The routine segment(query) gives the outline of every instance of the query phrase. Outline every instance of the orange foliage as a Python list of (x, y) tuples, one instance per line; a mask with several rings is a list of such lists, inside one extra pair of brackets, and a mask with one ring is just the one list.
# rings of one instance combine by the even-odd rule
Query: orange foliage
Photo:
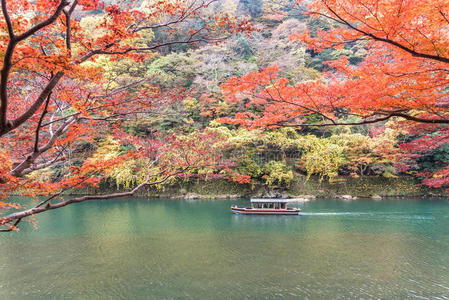
[(311, 114), (320, 114), (328, 123), (337, 122), (335, 115), (342, 108), (349, 108), (350, 112), (369, 122), (379, 119), (387, 119), (396, 116), (419, 122), (449, 124), (449, 117), (447, 113), (447, 90), (449, 79), (447, 70), (449, 62), (449, 2), (443, 0), (437, 1), (405, 1), (401, 0), (389, 1), (384, 0), (350, 1), (327, 0), (313, 2), (306, 7), (311, 18), (321, 17), (332, 20), (336, 25), (328, 30), (318, 30), (312, 37), (309, 31), (292, 35), (292, 41), (299, 40), (316, 52), (332, 47), (338, 49), (348, 43), (363, 43), (368, 53), (363, 62), (357, 65), (350, 64), (346, 57), (327, 63), (329, 69), (320, 80), (291, 84), (285, 79), (278, 77), (276, 66), (270, 67), (258, 73), (252, 73), (241, 78), (234, 78), (222, 86), (231, 100), (242, 94), (249, 99), (251, 105), (266, 105), (263, 115), (253, 116), (249, 115), (233, 119), (237, 122), (260, 126), (272, 124), (301, 124), (300, 116)]
[[(222, 121), (252, 127), (283, 126), (293, 126), (297, 127), (315, 125), (319, 126), (352, 125), (366, 124), (393, 119), (406, 119), (399, 124), (412, 135), (419, 124), (427, 124), (426, 132), (434, 132), (408, 145), (412, 156), (422, 155), (422, 146), (428, 150), (449, 142), (447, 131), (449, 120), (449, 2), (444, 0), (314, 0), (312, 1), (299, 1), (310, 18), (324, 18), (332, 24), (329, 29), (308, 30), (291, 35), (291, 42), (303, 42), (309, 49), (316, 53), (328, 48), (341, 49), (347, 45), (357, 43), (363, 46), (367, 53), (362, 62), (352, 65), (346, 57), (327, 62), (327, 69), (320, 80), (292, 83), (279, 76), (276, 66), (269, 67), (257, 73), (251, 73), (240, 78), (233, 78), (222, 86), (228, 101), (248, 99), (247, 106), (256, 108), (254, 113), (245, 112), (237, 114), (232, 118), (223, 118)], [(424, 183), (438, 187), (449, 183), (449, 174), (446, 167), (434, 174), (427, 174), (427, 179)], [(304, 116), (315, 115), (322, 117), (323, 124), (306, 124)], [(356, 120), (348, 121), (340, 116), (357, 116)], [(429, 139), (439, 142), (429, 144)]]
[[(2, 10), (0, 21), (0, 69), (0, 149), (0, 208), (18, 207), (8, 202), (8, 195), (15, 193), (26, 195), (44, 195), (56, 193), (66, 189), (98, 184), (104, 174), (127, 159), (144, 158), (149, 153), (140, 149), (122, 153), (117, 157), (97, 163), (76, 164), (69, 151), (84, 141), (97, 141), (104, 137), (105, 133), (118, 128), (122, 120), (141, 114), (159, 112), (164, 105), (181, 100), (184, 93), (177, 91), (166, 92), (157, 90), (142, 80), (129, 80), (118, 86), (111, 87), (102, 65), (96, 62), (100, 58), (112, 61), (125, 58), (140, 62), (164, 47), (179, 44), (189, 44), (193, 46), (203, 43), (218, 42), (235, 32), (248, 32), (252, 25), (246, 20), (240, 22), (226, 14), (212, 15), (203, 11), (212, 1), (176, 1), (169, 0), (153, 1), (140, 8), (135, 1), (129, 2), (121, 1), (105, 6), (100, 0), (1, 0)], [(61, 178), (46, 181), (36, 180), (33, 172), (60, 164), (70, 167), (70, 172)], [(143, 43), (135, 43), (154, 28), (167, 29), (168, 33), (163, 41), (147, 40)], [(97, 19), (93, 29), (82, 24), (87, 11)], [(180, 37), (173, 34), (177, 27), (196, 26)], [(14, 216), (0, 224), (15, 228), (13, 221), (22, 219)], [(122, 133), (121, 139), (127, 139)]]

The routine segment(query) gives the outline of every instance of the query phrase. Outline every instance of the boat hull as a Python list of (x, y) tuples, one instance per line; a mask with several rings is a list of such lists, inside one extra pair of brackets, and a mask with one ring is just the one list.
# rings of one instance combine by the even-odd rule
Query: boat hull
[(298, 215), (300, 211), (300, 209), (299, 208), (279, 209), (271, 209), (249, 208), (245, 208), (233, 206), (231, 209), (232, 212), (238, 214), (259, 215)]

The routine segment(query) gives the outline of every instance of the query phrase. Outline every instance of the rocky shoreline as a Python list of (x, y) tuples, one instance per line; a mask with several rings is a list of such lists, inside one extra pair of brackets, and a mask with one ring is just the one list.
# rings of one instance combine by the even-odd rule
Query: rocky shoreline
[[(449, 196), (444, 190), (429, 189), (421, 185), (413, 178), (408, 177), (390, 178), (377, 177), (353, 178), (343, 178), (337, 183), (321, 182), (314, 177), (306, 181), (303, 177), (297, 176), (291, 186), (287, 188), (271, 188), (261, 185), (252, 186), (223, 180), (193, 181), (181, 181), (165, 187), (161, 190), (150, 188), (142, 190), (135, 194), (135, 197), (143, 197), (167, 199), (183, 199), (187, 200), (218, 199), (278, 198), (291, 199), (300, 199), (296, 201), (310, 201), (316, 199), (340, 199), (344, 201), (350, 201), (358, 199), (366, 199), (381, 200), (387, 198), (407, 198), (426, 197), (433, 198)], [(84, 189), (78, 190), (72, 195), (103, 194), (115, 193), (121, 190), (111, 184), (104, 184), (97, 189)]]
[[(327, 199), (331, 198), (346, 201), (352, 201), (362, 199), (371, 199), (376, 201), (380, 201), (384, 199), (399, 198), (418, 198), (425, 197), (434, 198), (449, 197), (449, 195), (441, 194), (432, 194), (434, 193), (415, 195), (390, 195), (382, 196), (377, 194), (370, 196), (341, 195), (329, 196), (302, 195), (292, 196), (288, 195), (284, 196), (270, 197), (263, 197), (255, 195), (227, 194), (211, 195), (203, 195), (195, 193), (188, 193), (184, 195), (169, 196), (169, 199), (197, 200), (226, 200), (243, 199), (256, 198), (258, 197), (263, 198), (286, 199), (292, 203), (302, 203), (312, 201), (318, 199)], [(162, 196), (157, 198), (166, 198)]]

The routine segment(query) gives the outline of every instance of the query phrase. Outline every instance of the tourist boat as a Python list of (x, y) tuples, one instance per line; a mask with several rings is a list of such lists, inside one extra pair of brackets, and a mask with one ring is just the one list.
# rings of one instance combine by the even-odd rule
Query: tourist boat
[(239, 214), (269, 215), (298, 215), (301, 210), (298, 208), (288, 208), (288, 199), (280, 199), (258, 198), (252, 198), (251, 201), (251, 207), (238, 207), (235, 205), (231, 207), (232, 212)]

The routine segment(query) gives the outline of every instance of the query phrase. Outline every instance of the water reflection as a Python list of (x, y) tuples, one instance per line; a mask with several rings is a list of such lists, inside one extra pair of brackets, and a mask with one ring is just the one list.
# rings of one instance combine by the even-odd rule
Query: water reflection
[(320, 200), (303, 204), (301, 216), (256, 216), (234, 215), (230, 212), (230, 204), (245, 205), (247, 201), (200, 201), (192, 202), (168, 200), (129, 199), (120, 201), (84, 203), (39, 216), (39, 231), (25, 225), (22, 232), (0, 236), (0, 299), (57, 298), (83, 299), (102, 298), (126, 299), (167, 298), (276, 298), (280, 297), (339, 298), (396, 298), (429, 297), (449, 298), (449, 207), (445, 201), (405, 200), (376, 202), (372, 201), (345, 202)]

